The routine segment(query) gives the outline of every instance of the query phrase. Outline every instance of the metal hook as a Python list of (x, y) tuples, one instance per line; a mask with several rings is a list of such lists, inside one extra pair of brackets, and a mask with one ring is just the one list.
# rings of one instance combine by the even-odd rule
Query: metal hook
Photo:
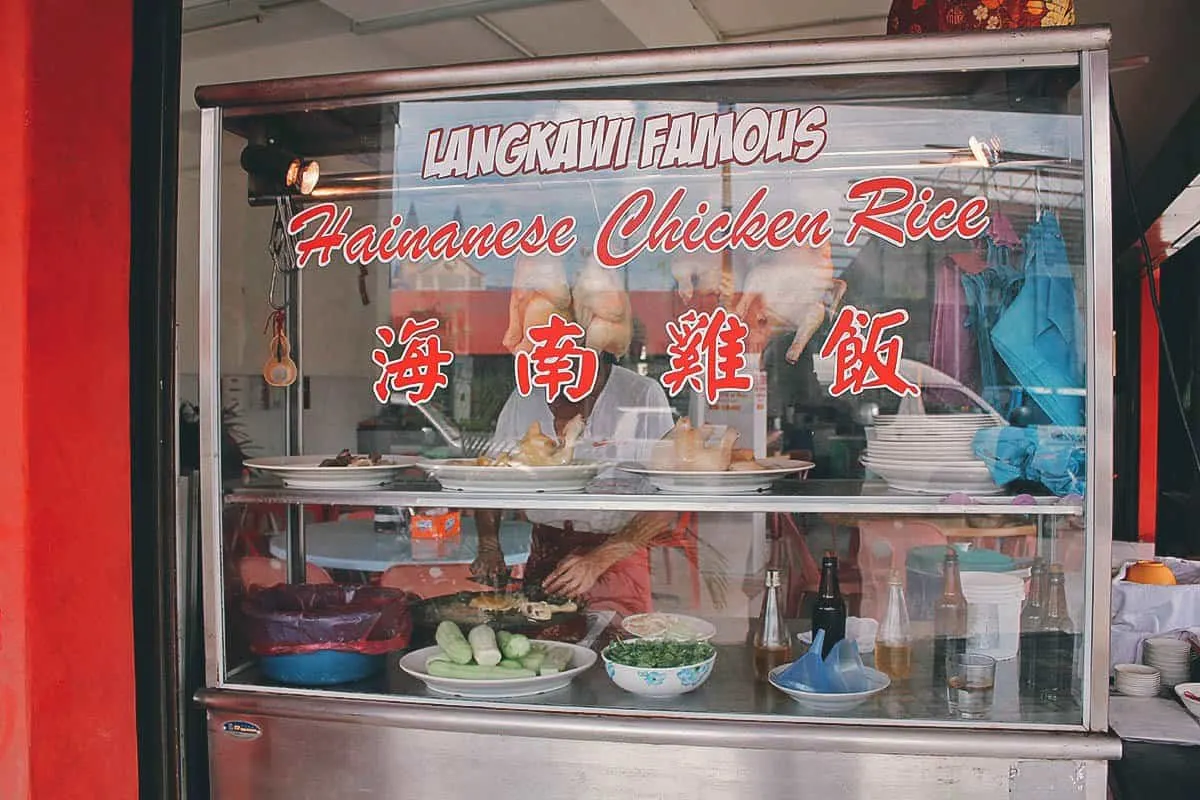
[(1034, 171), (1035, 210), (1035, 220), (1040, 222), (1043, 212), (1043, 202), (1041, 186), (1041, 173), (1039, 168), (1035, 166)]
[(281, 303), (277, 303), (275, 299), (278, 280), (281, 271), (277, 265), (273, 268), (268, 295), (268, 305), (276, 312), (287, 310), (288, 304), (286, 300)]

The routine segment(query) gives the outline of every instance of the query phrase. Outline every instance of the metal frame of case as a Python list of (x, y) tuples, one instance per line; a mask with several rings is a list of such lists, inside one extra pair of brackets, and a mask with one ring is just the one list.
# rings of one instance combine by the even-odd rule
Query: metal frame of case
[[(1119, 742), (1107, 734), (1113, 445), (1112, 241), (1107, 28), (1085, 27), (1035, 31), (758, 44), (660, 50), (221, 85), (196, 90), (202, 113), (200, 230), (200, 386), (202, 406), (202, 518), (207, 688), (199, 696), (210, 712), (210, 737), (219, 736), (219, 720), (273, 717), (290, 736), (304, 738), (297, 721), (379, 745), (398, 729), (444, 737), (517, 736), (553, 742), (555, 758), (570, 759), (579, 754), (567, 743), (606, 743), (610, 759), (639, 743), (682, 748), (680, 759), (696, 747), (775, 752), (782, 758), (840, 753), (849, 775), (880, 768), (865, 761), (871, 754), (922, 759), (930, 776), (943, 769), (961, 777), (980, 759), (1014, 790), (1024, 760), (1045, 766), (1037, 796), (1054, 796), (1060, 784), (1089, 797), (1103, 797), (1104, 760), (1119, 757)], [(596, 710), (589, 714), (430, 704), (419, 698), (229, 685), (225, 651), (221, 521), (220, 420), (220, 182), (222, 118), (231, 116), (431, 99), (500, 97), (532, 91), (814, 76), (924, 73), (1070, 66), (1079, 69), (1084, 137), (1084, 192), (1086, 273), (1088, 492), (1081, 509), (1087, 522), (1088, 554), (1085, 568), (1087, 641), (1082, 686), (1083, 725), (1075, 731), (980, 724), (974, 732), (929, 721), (869, 720), (828, 723), (661, 717), (650, 710), (637, 716)], [(786, 496), (706, 498), (585, 495), (572, 498), (476, 494), (461, 498), (411, 492), (339, 493), (334, 497), (270, 489), (241, 495), (240, 502), (436, 505), (483, 507), (526, 507), (818, 512), (863, 510), (873, 513), (1006, 513), (995, 505), (945, 506), (912, 499)], [(289, 574), (303, 576), (304, 531), (297, 504), (289, 515)], [(298, 379), (286, 403), (289, 451), (298, 451), (301, 439)], [(230, 771), (220, 764), (238, 758), (237, 743), (213, 740), (213, 775)], [(296, 797), (297, 785), (279, 776), (259, 785), (265, 796)], [(307, 749), (315, 764), (293, 768), (311, 776), (317, 762), (336, 771), (331, 759)], [(1020, 513), (1051, 515), (1070, 511), (1057, 505), (1018, 509)], [(915, 788), (921, 768), (898, 787), (904, 797)], [(1089, 766), (1093, 772), (1068, 780), (1062, 769)], [(293, 316), (292, 345), (302, 348), (300, 323)], [(410, 788), (384, 797), (426, 796)], [(918, 764), (891, 763), (901, 774)], [(764, 795), (781, 791), (759, 780)], [(396, 779), (384, 769), (376, 780)], [(298, 279), (288, 289), (299, 298)], [(267, 770), (260, 753), (254, 763)]]

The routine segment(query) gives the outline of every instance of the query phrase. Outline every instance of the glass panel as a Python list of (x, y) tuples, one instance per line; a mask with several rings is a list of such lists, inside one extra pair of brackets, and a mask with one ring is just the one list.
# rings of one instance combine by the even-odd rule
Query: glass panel
[[(247, 485), (237, 485), (239, 453), (227, 453), (230, 667), (253, 661), (242, 602), (249, 587), (285, 577), (273, 561), (287, 558), (287, 504), (304, 504), (309, 580), (392, 587), (420, 597), (410, 651), (435, 644), (431, 622), (448, 613), (468, 626), (487, 614), (458, 593), (500, 592), (497, 626), (602, 651), (634, 614), (682, 615), (697, 622), (655, 617), (635, 630), (711, 631), (713, 668), (683, 664), (687, 694), (652, 702), (617, 685), (624, 670), (602, 663), (549, 695), (541, 676), (505, 698), (446, 700), (701, 715), (1079, 726), (1086, 634), (1082, 501), (1086, 460), (1082, 136), (1072, 71), (1023, 71), (621, 88), (496, 99), (429, 101), (229, 119), (223, 188), (222, 373), (252, 458), (286, 453), (288, 397), (301, 408), (304, 471), (251, 461)], [(764, 607), (789, 628), (790, 655), (758, 648), (764, 661), (787, 663), (803, 655), (815, 612), (832, 641), (841, 627), (818, 597), (827, 553), (865, 666), (870, 694), (856, 704), (833, 684), (806, 702), (755, 678), (755, 641)], [(403, 669), (393, 652), (384, 671), (352, 690), (444, 700)], [(706, 650), (640, 653), (625, 651), (639, 693), (675, 685), (639, 660), (708, 655)], [(281, 187), (294, 159), (298, 175), (318, 160), (321, 177), (310, 195)], [(267, 245), (275, 218), (289, 229), (274, 273)], [(435, 667), (447, 675), (496, 675), (491, 664)], [(289, 284), (302, 298), (262, 329)], [(362, 464), (316, 466), (346, 449)], [(257, 666), (236, 673), (236, 681), (270, 681)], [(303, 377), (287, 388), (290, 372), (282, 334)], [(799, 673), (783, 669), (775, 679), (795, 694)], [(961, 655), (994, 657), (995, 666), (954, 662)]]

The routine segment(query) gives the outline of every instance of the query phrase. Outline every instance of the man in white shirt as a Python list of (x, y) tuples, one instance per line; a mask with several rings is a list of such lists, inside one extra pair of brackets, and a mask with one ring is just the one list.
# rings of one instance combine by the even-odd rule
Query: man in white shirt
[[(524, 585), (527, 593), (585, 598), (590, 608), (614, 610), (623, 615), (650, 610), (649, 544), (674, 526), (676, 514), (659, 512), (639, 513), (603, 510), (555, 511), (527, 510), (526, 516), (534, 525), (530, 557), (525, 568)], [(536, 395), (523, 397), (514, 391), (498, 417), (495, 441), (516, 442), (536, 420), (544, 432), (560, 437), (567, 422), (581, 415), (586, 426), (574, 453), (578, 460), (648, 461), (651, 446), (672, 428), (672, 413), (665, 393), (658, 382), (616, 365), (607, 356), (602, 358), (595, 389), (579, 403), (560, 397), (550, 404)], [(499, 511), (476, 511), (479, 540), (478, 556), (471, 571), (481, 581), (494, 586), (505, 572), (498, 534)]]

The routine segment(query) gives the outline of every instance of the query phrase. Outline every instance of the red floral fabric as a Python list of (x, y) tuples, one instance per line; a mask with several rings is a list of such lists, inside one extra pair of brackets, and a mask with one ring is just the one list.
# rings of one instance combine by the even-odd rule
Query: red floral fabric
[(1075, 24), (1074, 0), (893, 0), (888, 21), (888, 34), (908, 34), (1049, 27)]

